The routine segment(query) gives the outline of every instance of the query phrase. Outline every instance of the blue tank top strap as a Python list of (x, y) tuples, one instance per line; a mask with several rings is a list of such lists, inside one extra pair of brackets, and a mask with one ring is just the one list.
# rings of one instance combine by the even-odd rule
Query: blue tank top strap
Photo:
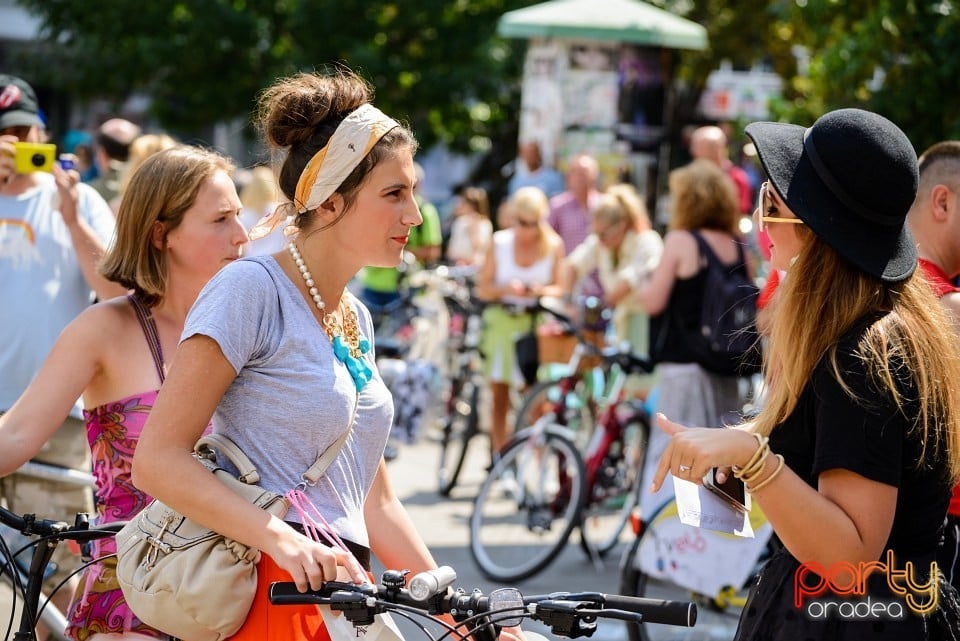
[(152, 355), (161, 384), (165, 381), (164, 361), (156, 323), (149, 308), (134, 294), (127, 295), (127, 297), (134, 309)]

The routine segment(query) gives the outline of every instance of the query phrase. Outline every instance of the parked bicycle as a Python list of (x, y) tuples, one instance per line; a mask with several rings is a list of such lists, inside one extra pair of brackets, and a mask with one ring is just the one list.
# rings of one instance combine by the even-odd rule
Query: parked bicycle
[[(4, 539), (0, 537), (0, 571), (14, 587), (14, 599), (22, 599), (22, 611), (18, 629), (12, 636), (13, 641), (36, 641), (36, 625), (42, 622), (56, 639), (65, 639), (66, 618), (60, 614), (41, 590), (46, 569), (57, 546), (64, 541), (86, 542), (114, 535), (126, 523), (118, 522), (92, 527), (86, 514), (78, 514), (73, 526), (57, 520), (39, 519), (33, 514), (19, 515), (0, 507), (0, 523), (31, 539), (29, 543), (17, 549), (10, 549)], [(19, 560), (25, 552), (32, 548), (29, 567), (24, 571)], [(8, 640), (14, 625), (14, 611), (11, 611), (6, 633), (3, 638)]]
[[(709, 631), (711, 639), (733, 639), (748, 591), (762, 565), (779, 544), (772, 535), (772, 528), (758, 507), (754, 505), (750, 513), (750, 522), (755, 538), (742, 538), (708, 529), (697, 528), (681, 523), (675, 500), (666, 501), (646, 524), (639, 518), (638, 509), (631, 523), (636, 536), (620, 562), (620, 591), (626, 595), (645, 598), (686, 598), (700, 605), (701, 627)], [(669, 637), (655, 630), (627, 623), (628, 641), (666, 641)]]
[[(294, 583), (273, 583), (270, 587), (270, 602), (277, 606), (313, 604), (339, 612), (357, 629), (374, 624), (376, 615), (392, 613), (412, 621), (428, 639), (453, 639), (464, 641), (471, 635), (476, 641), (495, 641), (501, 627), (517, 626), (525, 619), (540, 621), (547, 625), (553, 634), (570, 638), (593, 635), (597, 629), (597, 619), (611, 619), (627, 621), (637, 624), (648, 623), (690, 627), (696, 623), (697, 609), (693, 603), (633, 598), (592, 592), (562, 592), (524, 597), (516, 588), (501, 588), (486, 595), (476, 589), (469, 593), (451, 586), (457, 577), (453, 569), (446, 566), (436, 570), (417, 574), (407, 582), (405, 571), (386, 570), (379, 585), (326, 582), (320, 590), (299, 593)], [(456, 623), (453, 627), (434, 618), (442, 614), (450, 614)], [(446, 630), (439, 637), (421, 621)], [(349, 633), (343, 640), (334, 636), (334, 641), (349, 641)]]
[(481, 432), (480, 397), (485, 381), (483, 376), (482, 357), (479, 350), (482, 326), (482, 314), (484, 303), (473, 295), (470, 282), (464, 277), (453, 279), (451, 285), (444, 293), (444, 300), (449, 310), (450, 324), (446, 378), (449, 382), (443, 403), (444, 411), (439, 432), (439, 460), (437, 476), (437, 488), (441, 496), (449, 496), (456, 485), (463, 467), (471, 440)]
[(414, 442), (420, 435), (422, 426), (432, 420), (433, 402), (438, 390), (445, 359), (450, 320), (448, 308), (444, 301), (450, 277), (446, 266), (406, 273), (402, 280), (399, 299), (378, 311), (387, 316), (381, 316), (376, 332), (375, 350), (380, 374), (393, 395), (395, 403), (394, 425), (385, 455), (388, 460), (395, 458), (398, 444)]
[(518, 432), (502, 451), (476, 496), (470, 523), (470, 551), (481, 572), (492, 580), (507, 582), (517, 581), (533, 575), (547, 567), (562, 550), (574, 528), (580, 527), (582, 548), (596, 561), (616, 546), (633, 507), (639, 500), (650, 421), (643, 403), (624, 395), (624, 386), (629, 374), (651, 371), (651, 364), (647, 360), (617, 349), (598, 351), (602, 366), (614, 373), (602, 414), (586, 447), (581, 453), (576, 432), (556, 422), (557, 415), (566, 407), (564, 394), (560, 394), (551, 411), (544, 412), (533, 425)]
[(567, 315), (558, 310), (555, 302), (549, 299), (542, 300), (537, 309), (548, 313), (548, 319), (538, 330), (538, 351), (540, 378), (525, 394), (515, 416), (515, 433), (533, 424), (546, 412), (553, 412), (555, 423), (571, 428), (578, 434), (584, 446), (596, 424), (598, 402), (603, 395), (606, 382), (607, 366), (598, 355), (600, 350), (607, 346), (606, 331), (610, 314), (598, 297), (588, 296), (576, 300), (573, 304), (573, 314)]
[[(34, 540), (18, 531), (3, 525), (0, 519), (0, 580), (13, 589), (15, 602), (22, 605), (30, 570), (30, 559), (24, 556), (30, 546), (36, 544)], [(61, 466), (34, 461), (30, 461), (18, 468), (18, 473), (24, 476), (95, 489), (96, 481), (92, 474)], [(38, 613), (39, 621), (48, 632), (49, 638), (55, 641), (69, 641), (64, 633), (67, 623), (66, 615), (50, 600), (49, 596), (41, 593), (40, 599), (43, 604)], [(10, 611), (5, 639), (9, 638), (13, 628), (16, 609)], [(43, 577), (48, 576), (54, 569), (49, 559), (43, 569)]]

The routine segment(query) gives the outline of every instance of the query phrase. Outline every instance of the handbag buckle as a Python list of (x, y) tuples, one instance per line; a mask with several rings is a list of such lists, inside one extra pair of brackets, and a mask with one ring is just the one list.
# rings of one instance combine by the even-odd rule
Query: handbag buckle
[(151, 535), (148, 535), (146, 538), (147, 542), (152, 546), (165, 554), (169, 554), (172, 550), (172, 546), (164, 542), (158, 538)]

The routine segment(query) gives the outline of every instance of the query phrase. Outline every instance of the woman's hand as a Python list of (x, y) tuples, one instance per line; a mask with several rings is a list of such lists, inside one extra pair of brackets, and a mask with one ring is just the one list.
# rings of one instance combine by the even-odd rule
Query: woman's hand
[(506, 627), (502, 628), (498, 637), (498, 641), (527, 641), (524, 631), (518, 626), (511, 627)]
[(80, 181), (80, 173), (73, 169), (66, 170), (62, 168), (55, 162), (52, 170), (58, 191), (59, 201), (59, 210), (64, 222), (67, 226), (71, 226), (77, 222), (79, 194), (77, 186)]
[(15, 160), (14, 162), (15, 150), (14, 143), (18, 140), (15, 136), (5, 135), (0, 137), (0, 185), (4, 185), (15, 177)]
[(699, 484), (710, 469), (716, 467), (725, 468), (746, 463), (757, 449), (757, 441), (752, 435), (744, 430), (735, 428), (688, 428), (669, 420), (662, 414), (658, 413), (656, 417), (657, 426), (672, 438), (661, 457), (653, 479), (651, 492), (659, 490), (668, 471), (678, 478)]
[(324, 582), (337, 580), (340, 567), (344, 568), (353, 582), (360, 583), (368, 581), (369, 577), (354, 557), (349, 552), (317, 543), (284, 525), (285, 531), (278, 533), (270, 550), (265, 550), (278, 566), (289, 573), (300, 592), (305, 592), (309, 589), (316, 590), (321, 588)]

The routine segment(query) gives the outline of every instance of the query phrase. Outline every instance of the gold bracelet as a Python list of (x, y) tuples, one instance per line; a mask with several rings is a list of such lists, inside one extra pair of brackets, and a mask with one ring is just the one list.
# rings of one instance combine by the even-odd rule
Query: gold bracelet
[(775, 457), (778, 461), (778, 465), (772, 473), (754, 486), (750, 488), (750, 484), (745, 481), (747, 485), (747, 489), (752, 495), (773, 481), (779, 474), (782, 470), (785, 464), (784, 457), (780, 454), (776, 454)]
[(762, 469), (762, 466), (769, 452), (768, 437), (760, 435), (759, 433), (753, 432), (750, 434), (758, 441), (758, 448), (743, 467), (733, 466), (732, 469), (735, 477), (739, 479), (744, 479), (744, 477), (751, 477)]
[(748, 485), (756, 480), (762, 473), (765, 467), (767, 459), (771, 452), (770, 451), (769, 446), (765, 446), (760, 449), (762, 456), (756, 464), (749, 470), (742, 470), (739, 479)]

